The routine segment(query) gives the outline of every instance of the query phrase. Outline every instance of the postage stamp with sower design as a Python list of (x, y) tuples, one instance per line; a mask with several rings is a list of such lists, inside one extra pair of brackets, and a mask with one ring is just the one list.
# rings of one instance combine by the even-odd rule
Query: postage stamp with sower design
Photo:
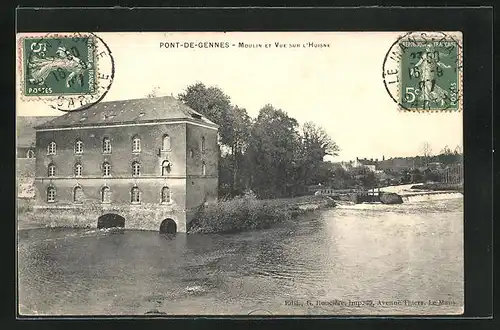
[(402, 84), (401, 104), (407, 108), (432, 109), (446, 108), (458, 110), (458, 70), (455, 64), (458, 58), (458, 44), (454, 41), (436, 41), (428, 42), (422, 39), (414, 41), (409, 40), (401, 42), (401, 47), (407, 47), (401, 61), (402, 75), (401, 86)]
[(92, 33), (70, 32), (72, 33), (31, 33), (18, 39), (19, 54), (18, 67), (20, 80), (19, 89), (21, 93), (21, 98), (26, 101), (43, 101), (52, 108), (62, 111), (69, 111), (80, 110), (90, 107), (102, 100), (109, 90), (112, 84), (114, 76), (114, 59), (108, 46), (100, 37)]
[(461, 97), (462, 93), (461, 88), (462, 60), (460, 37), (442, 33), (417, 33), (413, 32), (402, 37), (392, 46), (387, 55), (384, 64), (384, 80), (386, 87), (393, 98), (403, 110), (418, 111), (461, 111)]
[(67, 37), (29, 38), (23, 39), (24, 63), (24, 95), (65, 95), (95, 93), (95, 89), (96, 71), (94, 70), (95, 58), (95, 43), (94, 38), (90, 35), (77, 35), (79, 36)]

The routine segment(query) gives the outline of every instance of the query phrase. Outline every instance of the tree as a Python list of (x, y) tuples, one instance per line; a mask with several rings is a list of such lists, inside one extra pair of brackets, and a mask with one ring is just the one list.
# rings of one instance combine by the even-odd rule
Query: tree
[(445, 155), (449, 155), (453, 154), (451, 150), (448, 146), (447, 144), (441, 151), (440, 153)]
[[(351, 174), (351, 171), (353, 170), (352, 166), (349, 171), (345, 169), (341, 166), (336, 166), (333, 171), (333, 173), (331, 176), (332, 180), (331, 184), (333, 188), (338, 189), (342, 189), (351, 188), (355, 186), (356, 185), (356, 181)], [(328, 162), (323, 162), (326, 163)]]
[(428, 181), (437, 182), (441, 181), (441, 177), (437, 171), (429, 170), (431, 169), (426, 169), (424, 172), (423, 176), (423, 180), (426, 182)]
[(441, 163), (447, 165), (452, 164), (458, 161), (459, 161), (459, 157), (457, 156), (456, 151), (454, 152), (452, 152), (450, 148), (447, 146), (445, 146), (441, 151), (437, 158)]
[(158, 95), (159, 87), (160, 86), (154, 86), (151, 92), (146, 95), (147, 98), (153, 98), (157, 96)]
[(305, 146), (312, 154), (317, 159), (322, 161), (325, 155), (337, 156), (340, 149), (336, 143), (331, 140), (330, 136), (326, 132), (323, 127), (317, 125), (312, 122), (305, 122), (302, 128), (302, 132), (303, 142)]
[(423, 180), (423, 176), (421, 172), (416, 168), (410, 171), (411, 182), (414, 183), (419, 183)]
[(208, 87), (199, 82), (187, 87), (178, 97), (185, 104), (219, 125), (220, 145), (221, 154), (219, 160), (219, 188), (222, 194), (234, 196), (251, 187), (261, 199), (292, 195), (305, 191), (308, 184), (329, 181), (333, 173), (323, 159), (325, 155), (338, 155), (339, 147), (331, 139), (323, 128), (310, 122), (304, 124), (300, 133), (297, 120), (287, 115), (285, 111), (268, 104), (261, 109), (257, 118), (252, 120), (245, 109), (231, 104), (230, 97), (219, 88), (214, 86)]
[(245, 184), (241, 179), (241, 175), (239, 175), (239, 170), (243, 161), (242, 155), (248, 144), (248, 139), (250, 134), (251, 120), (245, 109), (231, 105), (230, 97), (219, 88), (214, 86), (207, 87), (202, 83), (197, 83), (187, 87), (185, 91), (178, 96), (180, 100), (193, 109), (219, 125), (220, 142), (222, 143), (222, 149), (228, 150), (229, 155), (225, 156), (221, 156), (220, 163), (221, 173), (225, 174), (219, 178), (219, 183), (221, 190), (229, 190), (229, 194), (233, 195), (243, 190)]
[(354, 181), (355, 179), (355, 185), (366, 189), (370, 189), (375, 187), (377, 181), (375, 175), (371, 170), (364, 166), (359, 166), (357, 167), (353, 167), (349, 172), (349, 173)]
[(344, 174), (339, 172), (341, 171), (345, 172), (342, 167), (334, 164), (334, 163), (327, 161), (323, 161), (318, 164), (316, 173), (314, 173), (314, 183), (317, 184), (329, 185), (333, 183), (336, 178), (338, 172), (339, 175), (339, 180), (342, 176)]
[(252, 122), (245, 109), (233, 105), (228, 112), (226, 118), (226, 122), (229, 127), (226, 131), (228, 135), (226, 139), (229, 144), (230, 150), (230, 154), (232, 158), (231, 166), (232, 168), (231, 193), (234, 194), (240, 194), (247, 187), (247, 182), (243, 181), (239, 171), (242, 167), (243, 160), (243, 155), (247, 148)]
[(297, 130), (298, 124), (296, 120), (288, 116), (284, 111), (274, 108), (272, 105), (268, 104), (261, 109), (252, 129), (247, 152), (247, 158), (248, 164), (251, 169), (251, 187), (257, 194), (260, 198), (268, 198), (286, 196), (293, 193), (293, 189), (296, 183), (296, 169), (297, 163), (295, 159), (298, 155), (298, 151), (296, 147), (299, 145), (300, 138)]
[(295, 153), (296, 171), (297, 169), (296, 178), (301, 184), (305, 186), (313, 184), (317, 184), (325, 181), (325, 175), (327, 175), (327, 167), (323, 166), (324, 162), (323, 160), (326, 155), (330, 155), (334, 156), (338, 155), (339, 147), (331, 139), (323, 128), (311, 122), (305, 122), (301, 129), (300, 143), (297, 145)]
[(188, 86), (184, 92), (179, 94), (178, 97), (181, 101), (196, 111), (200, 113), (220, 126), (219, 131), (221, 138), (221, 142), (226, 145), (230, 145), (229, 141), (230, 129), (231, 129), (227, 122), (228, 113), (231, 108), (230, 97), (223, 92), (220, 88), (214, 86), (206, 87), (203, 83), (199, 82), (198, 83)]

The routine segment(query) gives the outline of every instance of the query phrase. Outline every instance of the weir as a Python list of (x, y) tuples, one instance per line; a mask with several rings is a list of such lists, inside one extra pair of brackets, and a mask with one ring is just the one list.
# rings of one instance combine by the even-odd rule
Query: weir
[(454, 198), (462, 198), (463, 194), (458, 192), (448, 191), (444, 192), (436, 192), (418, 193), (403, 195), (401, 196), (404, 202), (414, 202), (434, 200), (438, 200)]
[(390, 192), (382, 190), (379, 188), (368, 190), (347, 189), (341, 190), (330, 189), (319, 189), (315, 194), (329, 196), (337, 200), (349, 201), (357, 204), (360, 203), (372, 203), (395, 204), (399, 204), (403, 202), (434, 199), (444, 199), (464, 196), (462, 193), (454, 191), (406, 191), (404, 190), (396, 192)]

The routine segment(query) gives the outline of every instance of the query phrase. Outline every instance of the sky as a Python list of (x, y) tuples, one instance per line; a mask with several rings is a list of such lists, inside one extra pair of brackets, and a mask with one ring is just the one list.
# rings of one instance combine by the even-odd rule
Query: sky
[[(158, 86), (158, 95), (178, 95), (190, 84), (201, 82), (208, 86), (218, 86), (230, 97), (233, 104), (245, 108), (250, 116), (255, 118), (263, 106), (268, 103), (287, 112), (289, 116), (296, 118), (300, 124), (310, 121), (322, 126), (341, 149), (339, 155), (328, 160), (337, 161), (351, 160), (357, 157), (378, 158), (402, 157), (419, 155), (425, 142), (431, 145), (433, 153), (437, 153), (447, 145), (453, 150), (457, 145), (462, 146), (462, 113), (418, 113), (400, 112), (396, 104), (387, 93), (382, 78), (382, 68), (384, 57), (393, 43), (404, 32), (263, 32), (193, 33), (179, 32), (173, 33), (155, 32), (139, 33), (98, 33), (110, 49), (115, 63), (115, 78), (109, 92), (102, 101), (141, 98)], [(39, 116), (64, 114), (39, 101), (27, 100), (20, 95), (21, 85), (18, 86), (17, 116)], [(160, 47), (160, 43), (178, 42), (229, 42), (230, 48), (197, 48), (193, 49)], [(261, 44), (262, 48), (238, 48), (239, 41), (248, 44)], [(300, 44), (298, 48), (276, 47), (276, 42), (283, 44)], [(309, 42), (326, 45), (330, 47), (301, 47)], [(18, 85), (20, 71), (18, 66)], [(265, 44), (272, 45), (266, 49)]]

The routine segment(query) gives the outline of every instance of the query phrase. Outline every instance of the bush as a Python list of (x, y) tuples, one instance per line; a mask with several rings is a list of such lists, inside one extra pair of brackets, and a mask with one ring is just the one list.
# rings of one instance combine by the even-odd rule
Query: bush
[(253, 229), (268, 228), (274, 224), (291, 218), (291, 213), (288, 207), (277, 207), (264, 200), (257, 200), (254, 194), (250, 193), (245, 193), (244, 197), (237, 197), (231, 200), (223, 200), (216, 203), (203, 206), (197, 213), (196, 218), (196, 223), (190, 228), (190, 232), (217, 233), (222, 233), (235, 232), (247, 229)]

